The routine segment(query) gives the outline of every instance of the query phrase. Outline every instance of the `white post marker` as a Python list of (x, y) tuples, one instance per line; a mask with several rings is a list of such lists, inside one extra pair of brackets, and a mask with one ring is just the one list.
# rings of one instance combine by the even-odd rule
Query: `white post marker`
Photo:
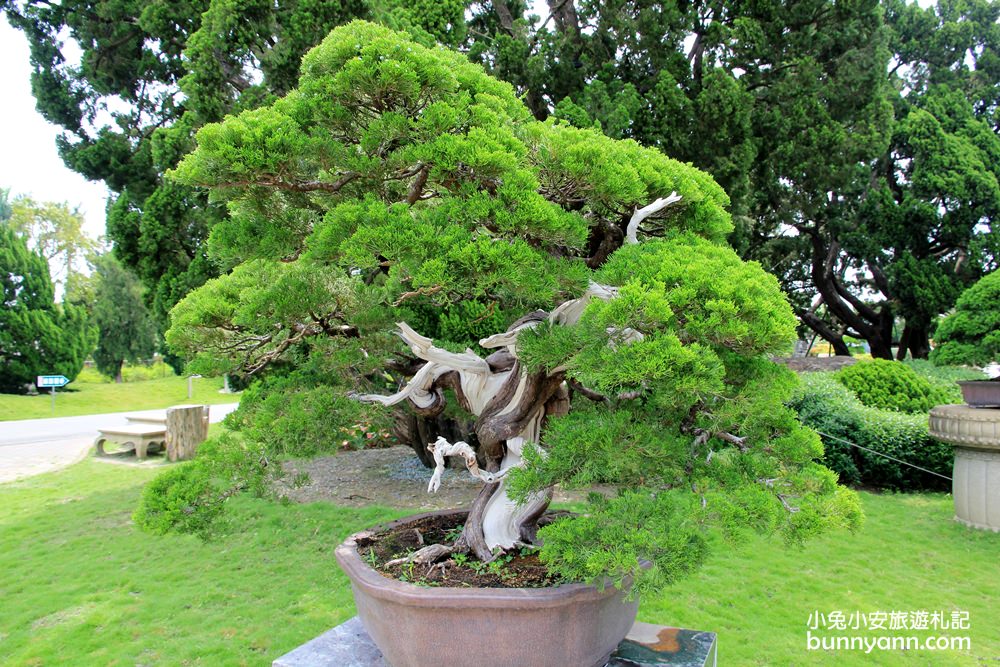
[(188, 375), (187, 399), (191, 399), (193, 395), (193, 386), (192, 381), (197, 378), (201, 378), (203, 376), (195, 374), (197, 375)]
[(55, 400), (56, 388), (65, 386), (71, 381), (63, 375), (47, 375), (36, 377), (36, 386), (38, 389), (51, 388), (51, 398), (52, 412), (55, 413)]

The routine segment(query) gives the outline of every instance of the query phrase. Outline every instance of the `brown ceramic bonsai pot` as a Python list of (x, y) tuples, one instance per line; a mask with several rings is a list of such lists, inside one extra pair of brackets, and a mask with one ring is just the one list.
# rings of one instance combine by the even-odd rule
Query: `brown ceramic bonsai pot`
[(972, 407), (1000, 407), (1000, 381), (996, 380), (980, 380), (975, 381), (958, 381), (963, 397), (967, 404)]
[(361, 559), (356, 542), (381, 529), (391, 528), (433, 515), (463, 515), (467, 512), (446, 511), (416, 515), (353, 535), (335, 550), (337, 561), (351, 581), (357, 609), (363, 625), (391, 667), (426, 667), (437, 664), (452, 667), (602, 667), (634, 623), (638, 601), (625, 602), (623, 592), (610, 585), (601, 590), (591, 585), (569, 584), (548, 588), (475, 588), (423, 587), (385, 577)]

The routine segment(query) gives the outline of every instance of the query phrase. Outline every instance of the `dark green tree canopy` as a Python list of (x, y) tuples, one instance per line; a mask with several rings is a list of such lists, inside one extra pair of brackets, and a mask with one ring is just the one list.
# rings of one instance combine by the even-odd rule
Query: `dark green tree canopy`
[[(754, 263), (744, 263), (724, 241), (732, 226), (725, 192), (709, 175), (630, 140), (613, 140), (598, 131), (535, 119), (508, 84), (495, 79), (454, 51), (423, 46), (402, 34), (359, 20), (335, 30), (304, 58), (299, 85), (269, 106), (242, 112), (198, 131), (198, 147), (171, 175), (186, 186), (208, 187), (230, 214), (211, 231), (208, 252), (231, 271), (194, 291), (173, 308), (168, 342), (202, 369), (251, 371), (325, 363), (344, 390), (370, 389), (364, 400), (395, 404), (412, 395), (411, 407), (426, 414), (443, 410), (449, 394), (473, 418), (486, 468), (516, 470), (493, 490), (534, 505), (550, 484), (621, 484), (621, 496), (593, 501), (588, 515), (546, 527), (544, 557), (555, 570), (574, 580), (635, 572), (639, 557), (655, 562), (645, 584), (659, 586), (695, 566), (704, 555), (706, 525), (781, 531), (793, 539), (860, 520), (856, 502), (816, 460), (821, 442), (782, 404), (794, 385), (794, 375), (765, 358), (791, 343), (795, 319), (773, 276)], [(493, 557), (490, 529), (470, 519), (462, 539), (483, 560)], [(420, 330), (400, 325), (405, 347), (392, 337), (392, 323), (402, 320)], [(403, 390), (385, 398), (388, 378)], [(483, 338), (475, 349), (461, 350), (470, 338)]]
[(150, 357), (155, 350), (156, 330), (143, 300), (141, 284), (112, 255), (104, 255), (96, 261), (97, 282), (95, 290), (92, 319), (98, 333), (97, 345), (93, 355), (98, 371), (121, 383), (121, 368), (125, 361), (136, 362)]
[(0, 391), (16, 393), (24, 391), (26, 385), (33, 384), (38, 375), (62, 374), (73, 380), (79, 372), (95, 341), (85, 310), (69, 304), (56, 304), (47, 261), (40, 255), (28, 249), (26, 241), (14, 231), (6, 221), (0, 221), (0, 284), (3, 299), (0, 311)]
[(795, 224), (801, 238), (795, 243), (809, 262), (788, 262), (789, 272), (809, 275), (803, 286), (808, 294), (815, 288), (823, 298), (801, 314), (804, 322), (846, 354), (844, 334), (868, 340), (874, 356), (888, 358), (897, 339), (893, 327), (898, 317), (904, 323), (898, 339), (898, 358), (928, 356), (930, 328), (937, 316), (951, 308), (961, 290), (982, 273), (996, 267), (999, 237), (994, 225), (1000, 206), (1000, 175), (997, 171), (1000, 142), (996, 120), (1000, 3), (981, 1), (957, 3), (945, 2), (926, 8), (903, 2), (884, 2), (890, 60), (884, 95), (894, 113), (887, 142), (875, 143), (869, 157), (857, 162), (841, 198), (823, 212), (821, 223)]
[(940, 322), (935, 335), (936, 348), (931, 352), (931, 360), (938, 365), (967, 365), (984, 366), (1000, 358), (1000, 271), (995, 271), (981, 279), (971, 287), (962, 293), (957, 302), (955, 311)]
[[(697, 2), (651, 6), (640, 2), (547, 2), (536, 17), (521, 0), (473, 3), (379, 0), (324, 3), (302, 1), (263, 3), (205, 0), (189, 4), (64, 2), (57, 5), (28, 1), (2, 5), (31, 41), (36, 97), (45, 116), (68, 130), (60, 146), (68, 165), (91, 178), (104, 180), (116, 195), (107, 223), (116, 254), (146, 283), (154, 314), (164, 326), (168, 307), (219, 270), (203, 251), (209, 230), (227, 211), (209, 204), (201, 190), (161, 179), (193, 145), (193, 132), (224, 114), (268, 105), (295, 86), (300, 57), (335, 25), (355, 17), (371, 18), (419, 37), (418, 42), (459, 46), (496, 76), (512, 83), (536, 120), (554, 115), (582, 128), (598, 123), (607, 136), (637, 140), (711, 173), (729, 194), (735, 227), (730, 239), (741, 252), (778, 272), (803, 324), (847, 353), (844, 335), (865, 338), (876, 356), (887, 356), (898, 341), (903, 354), (926, 355), (929, 321), (952, 305), (960, 290), (994, 265), (998, 241), (989, 231), (996, 199), (991, 184), (997, 112), (997, 2), (981, 0), (923, 8), (903, 1)], [(67, 63), (59, 34), (68, 34), (84, 51), (80, 67)], [(114, 109), (115, 124), (94, 128), (97, 110)], [(905, 322), (901, 341), (892, 328), (898, 319)]]
[[(298, 0), (277, 3), (210, 0), (176, 3), (127, 1), (110, 3), (79, 0), (56, 3), (27, 1), (0, 1), (0, 7), (13, 25), (23, 31), (31, 46), (32, 87), (41, 115), (66, 130), (58, 143), (65, 164), (89, 179), (103, 181), (113, 193), (106, 226), (117, 257), (150, 288), (146, 299), (164, 327), (168, 309), (184, 294), (218, 272), (206, 259), (201, 246), (211, 226), (224, 213), (210, 206), (201, 192), (164, 182), (161, 175), (192, 147), (193, 131), (206, 122), (218, 120), (231, 109), (255, 107), (295, 85), (301, 55), (339, 23), (370, 12), (362, 1), (321, 2)], [(70, 62), (66, 43), (72, 41), (82, 52), (79, 63)]]

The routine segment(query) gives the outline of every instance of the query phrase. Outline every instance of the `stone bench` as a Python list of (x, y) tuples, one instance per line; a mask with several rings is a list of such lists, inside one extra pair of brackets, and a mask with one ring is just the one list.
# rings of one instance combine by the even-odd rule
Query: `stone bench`
[(166, 422), (166, 416), (165, 413), (161, 415), (126, 415), (125, 418), (128, 424), (152, 424), (165, 426)]
[(105, 443), (112, 443), (122, 445), (127, 451), (134, 450), (136, 455), (137, 459), (145, 459), (151, 447), (155, 447), (157, 451), (161, 451), (165, 448), (166, 434), (165, 424), (131, 424), (126, 426), (101, 429), (95, 441), (98, 456), (106, 456), (110, 455), (105, 450)]

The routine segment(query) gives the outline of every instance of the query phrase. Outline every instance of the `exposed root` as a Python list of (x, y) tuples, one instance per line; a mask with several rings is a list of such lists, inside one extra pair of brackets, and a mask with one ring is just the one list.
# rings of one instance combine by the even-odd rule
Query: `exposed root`
[(425, 577), (429, 577), (434, 570), (440, 570), (440, 577), (443, 579), (447, 577), (447, 572), (446, 568), (449, 563), (455, 564), (453, 560), (449, 560), (434, 564), (430, 565), (425, 573)]
[(402, 564), (407, 564), (412, 563), (417, 564), (430, 565), (443, 558), (450, 555), (455, 551), (455, 547), (439, 544), (433, 544), (422, 548), (405, 557), (392, 560), (387, 562), (384, 566), (389, 567)]

